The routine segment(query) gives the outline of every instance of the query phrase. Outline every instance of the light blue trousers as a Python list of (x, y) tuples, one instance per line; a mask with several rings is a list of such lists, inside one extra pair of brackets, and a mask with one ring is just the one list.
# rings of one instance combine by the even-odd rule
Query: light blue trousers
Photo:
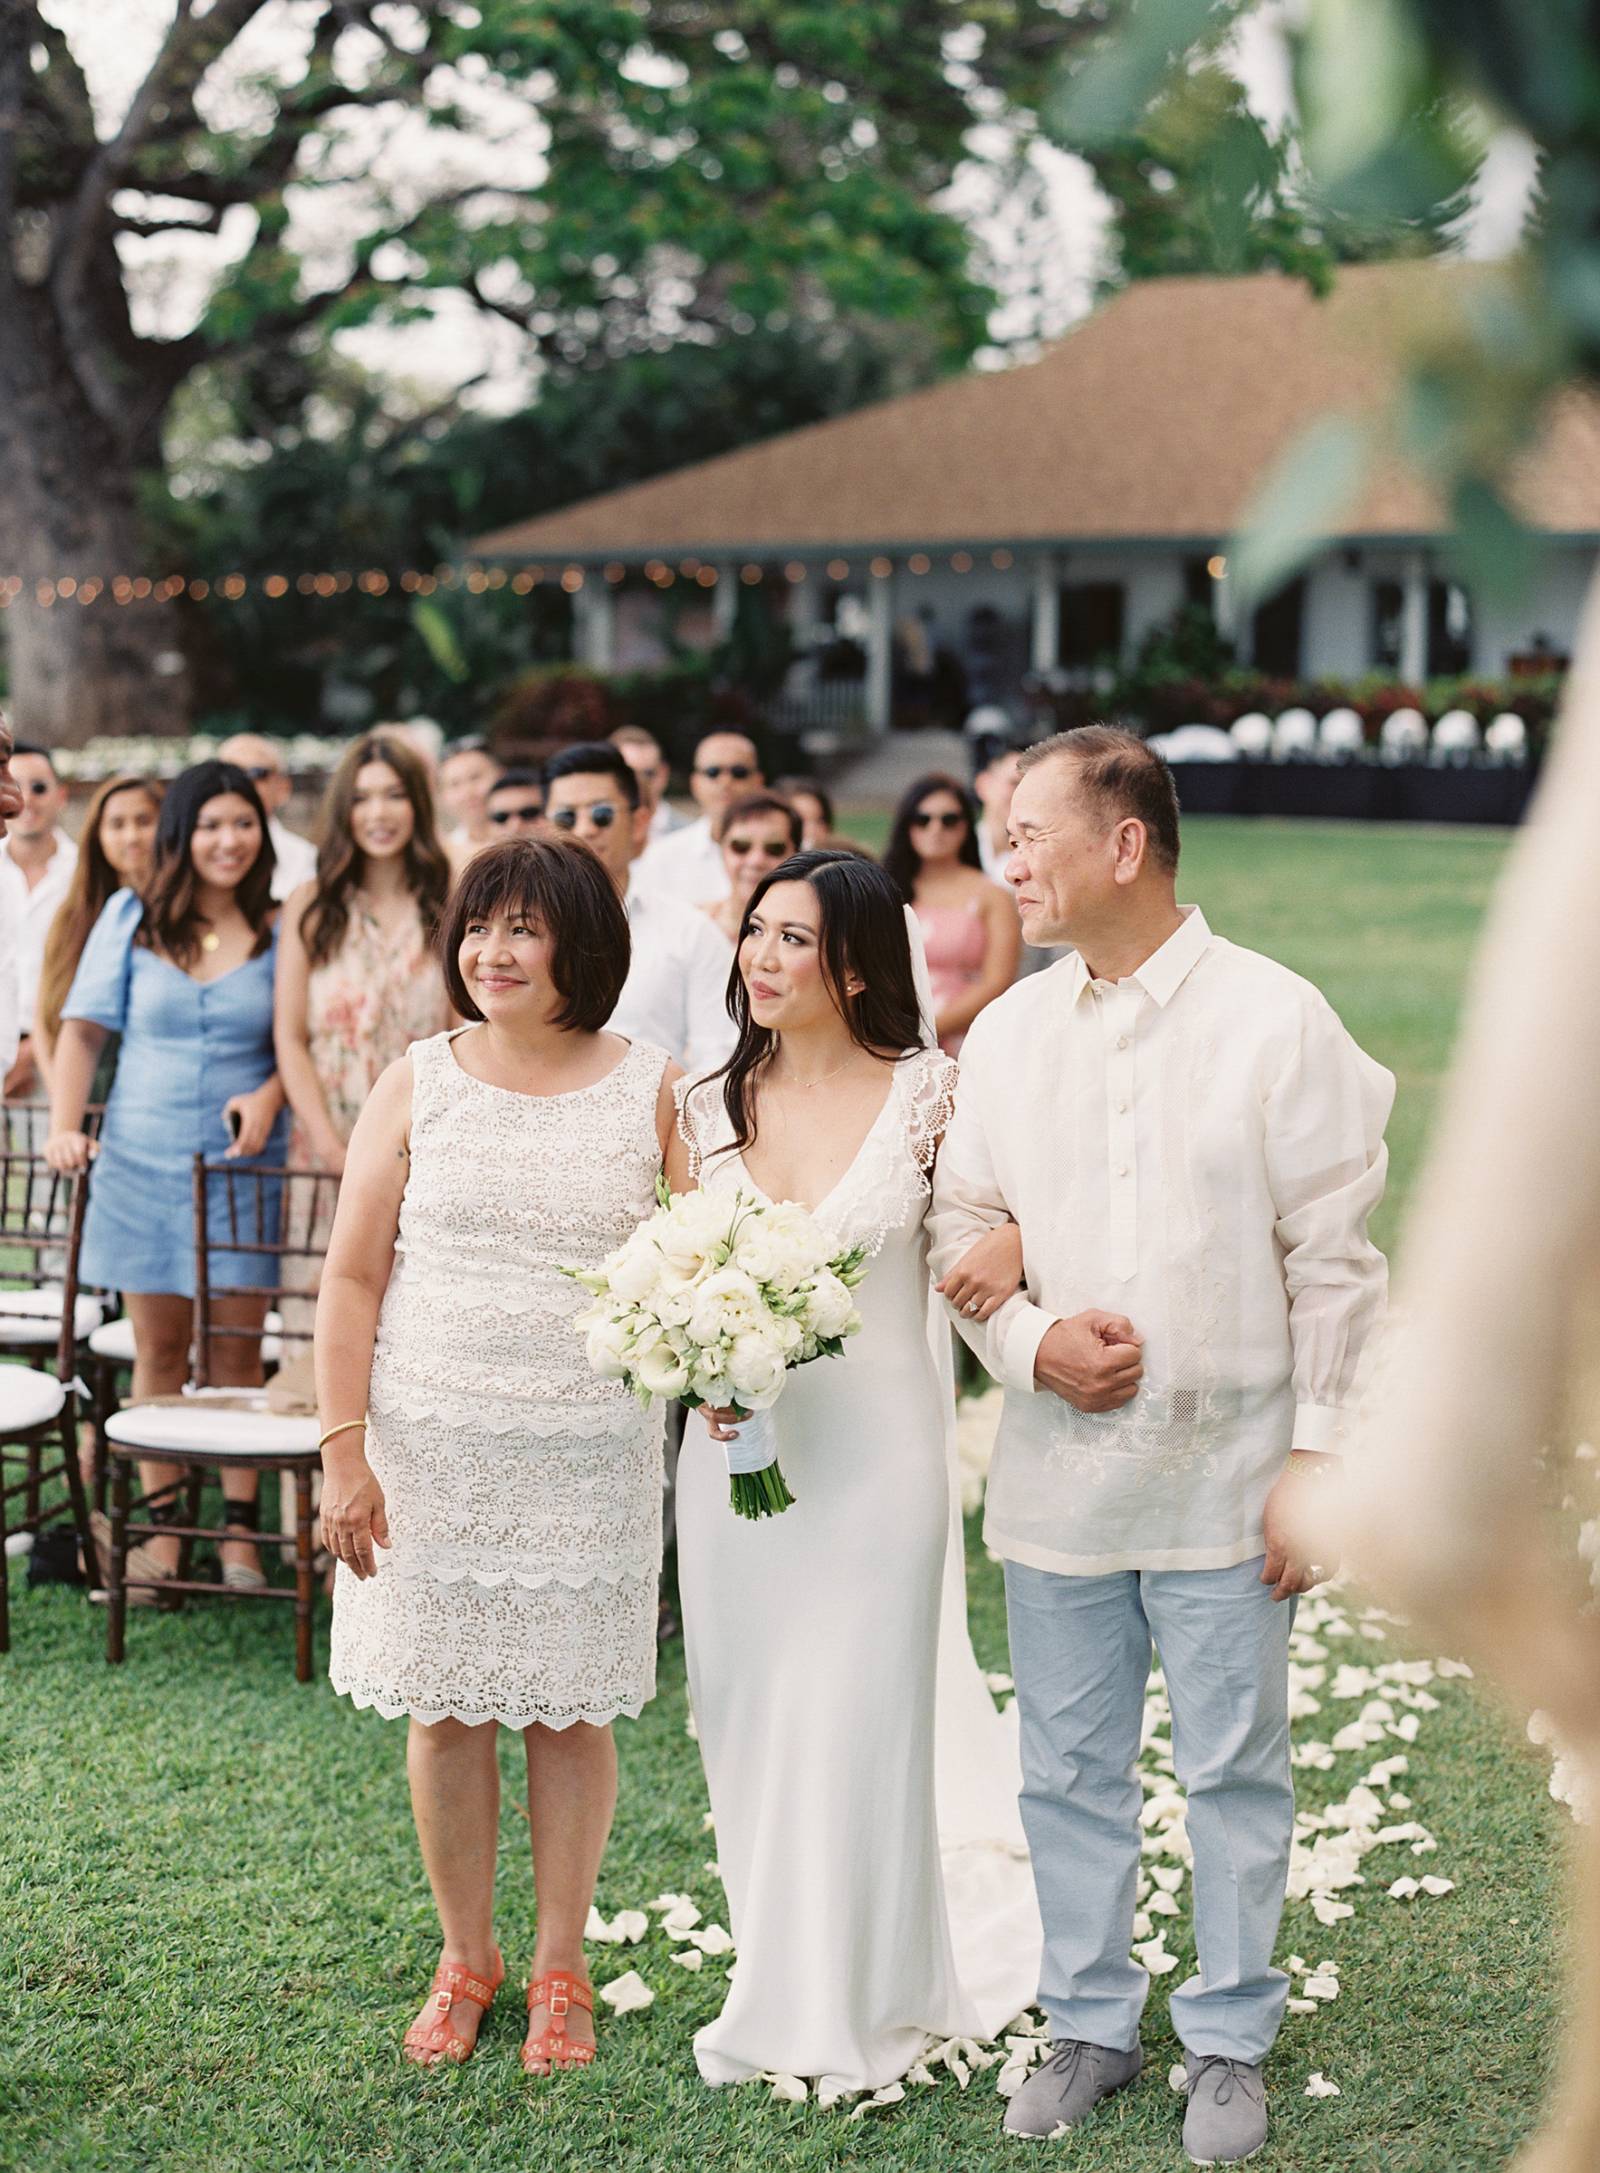
[(1040, 1996), (1054, 2039), (1077, 2038), (1123, 2051), (1134, 2048), (1150, 1978), (1130, 1954), (1140, 1858), (1142, 1790), (1135, 1770), (1153, 1645), (1160, 1655), (1172, 1711), (1174, 1766), (1186, 1794), (1199, 1970), (1171, 1998), (1172, 2024), (1187, 2051), (1259, 2063), (1271, 2047), (1284, 2013), (1289, 1979), (1270, 1965), (1284, 1900), (1295, 1808), (1289, 1754), (1287, 1660), (1295, 1602), (1273, 1602), (1258, 1559), (1230, 1569), (1071, 1576), (1005, 1563), (1012, 1665), (1021, 1727), (1023, 1822), (1030, 1848), (1045, 1933)]

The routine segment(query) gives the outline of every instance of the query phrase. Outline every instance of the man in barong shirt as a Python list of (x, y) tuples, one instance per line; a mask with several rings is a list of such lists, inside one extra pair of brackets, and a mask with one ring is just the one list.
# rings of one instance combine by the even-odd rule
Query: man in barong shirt
[[(1262, 2068), (1283, 2016), (1289, 1980), (1272, 1965), (1293, 1835), (1286, 1662), (1296, 1598), (1329, 1572), (1295, 1538), (1308, 1495), (1344, 1448), (1358, 1362), (1382, 1307), (1387, 1270), (1366, 1229), (1384, 1186), (1392, 1077), (1358, 1048), (1318, 990), (1276, 963), (1213, 935), (1199, 909), (1176, 903), (1179, 820), (1170, 772), (1138, 738), (1087, 726), (1029, 750), (1010, 811), (1010, 881), (1028, 942), (1075, 947), (1057, 966), (1015, 985), (978, 1019), (963, 1049), (957, 1107), (937, 1164), (932, 1259), (961, 1331), (1006, 1392), (986, 1506), (986, 1544), (1003, 1558), (1024, 1767), (1022, 1805), (1046, 1934), (1040, 1993), (1055, 2049), (1007, 2108), (1008, 2131), (1042, 2137), (1075, 2125), (1140, 2072), (1139, 2023), (1150, 1975), (1130, 1956), (1141, 1838), (1137, 1753), (1153, 1646), (1172, 1705), (1174, 1763), (1186, 1794), (1199, 1968), (1170, 2003), (1188, 2074), (1183, 2145), (1196, 2164), (1247, 2158), (1268, 2135)], [(1021, 1228), (1024, 1287), (982, 1324), (955, 1266), (977, 1235), (1008, 1217)]]

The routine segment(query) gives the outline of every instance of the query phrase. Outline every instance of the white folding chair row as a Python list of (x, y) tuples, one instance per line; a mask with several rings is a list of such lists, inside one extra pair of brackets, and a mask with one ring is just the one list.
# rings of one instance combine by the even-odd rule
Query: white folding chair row
[(1190, 723), (1179, 726), (1170, 732), (1152, 737), (1147, 743), (1168, 762), (1231, 762), (1239, 759), (1239, 749), (1228, 731), (1202, 723)]

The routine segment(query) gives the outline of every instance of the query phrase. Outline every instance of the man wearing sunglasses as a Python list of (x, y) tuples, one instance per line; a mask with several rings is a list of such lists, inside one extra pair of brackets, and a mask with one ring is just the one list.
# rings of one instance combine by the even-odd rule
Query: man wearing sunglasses
[(530, 768), (512, 767), (502, 772), (488, 791), (486, 805), (487, 832), (492, 841), (535, 834), (541, 827), (544, 815), (544, 787), (541, 773)]
[(0, 844), (0, 881), (10, 892), (9, 922), (13, 931), (12, 953), (0, 970), (15, 971), (20, 1041), (3, 1075), (5, 1098), (20, 1099), (35, 1086), (35, 1071), (29, 1035), (48, 930), (65, 895), (77, 860), (77, 848), (60, 826), (69, 795), (44, 747), (25, 742), (13, 746), (10, 771), (22, 802)]
[(763, 787), (764, 780), (756, 748), (746, 734), (718, 728), (702, 737), (695, 749), (689, 788), (700, 812), (697, 820), (650, 845), (640, 861), (640, 884), (653, 892), (667, 894), (692, 907), (719, 902), (729, 894), (729, 882), (714, 833), (717, 820), (736, 801)]
[(218, 758), (242, 768), (255, 785), (267, 816), (267, 832), (276, 854), (271, 896), (280, 903), (298, 887), (316, 877), (317, 848), (305, 837), (287, 828), (280, 815), (293, 795), (293, 784), (282, 747), (262, 734), (238, 733), (225, 740), (218, 749)]
[(650, 814), (630, 765), (616, 746), (597, 742), (565, 747), (548, 761), (544, 773), (547, 830), (587, 845), (602, 860), (626, 906), (630, 925), (632, 963), (609, 1027), (617, 1033), (664, 1048), (692, 1074), (714, 1070), (731, 1051), (735, 1036), (726, 1006), (729, 951), (707, 916), (679, 899), (648, 888), (633, 872), (648, 833)]

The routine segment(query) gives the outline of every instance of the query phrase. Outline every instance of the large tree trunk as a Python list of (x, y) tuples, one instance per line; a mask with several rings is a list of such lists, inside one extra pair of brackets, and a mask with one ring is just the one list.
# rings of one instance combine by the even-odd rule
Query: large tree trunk
[[(188, 729), (188, 680), (174, 603), (114, 601), (113, 579), (163, 571), (145, 566), (134, 502), (135, 480), (128, 456), (79, 399), (69, 378), (0, 414), (0, 573), (21, 577), (22, 588), (1, 619), (9, 669), (8, 706), (17, 735), (52, 745), (78, 745), (96, 734), (174, 734)], [(62, 577), (103, 584), (91, 604), (58, 596), (49, 606), (38, 601), (40, 584), (57, 584)]]

